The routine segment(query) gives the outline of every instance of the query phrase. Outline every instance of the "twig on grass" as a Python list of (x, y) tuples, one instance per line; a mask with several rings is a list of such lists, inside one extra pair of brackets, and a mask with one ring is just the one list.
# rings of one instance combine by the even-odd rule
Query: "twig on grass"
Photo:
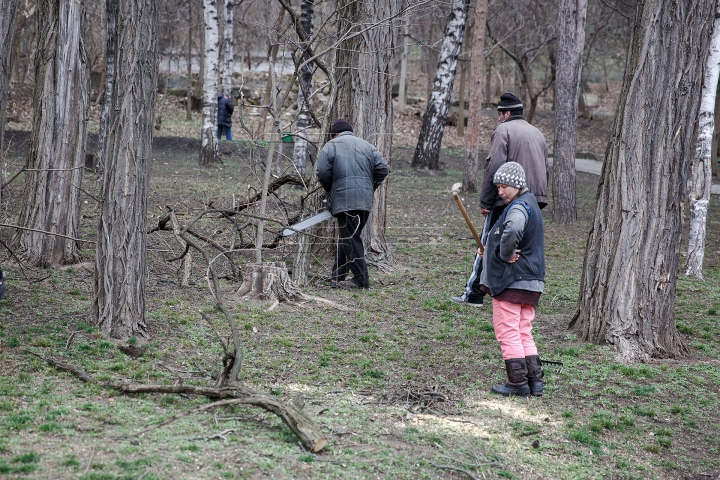
[(466, 475), (470, 478), (474, 480), (478, 480), (478, 478), (468, 471), (462, 468), (446, 465), (439, 465), (432, 462), (428, 462), (436, 468), (441, 469), (451, 470), (460, 472)]
[(84, 476), (89, 470), (93, 460), (95, 452), (95, 445), (93, 445), (91, 450), (91, 454), (86, 467), (83, 473)]
[(72, 331), (66, 343), (65, 348), (67, 350), (69, 350), (69, 348), (73, 339), (76, 334), (81, 332), (81, 330)]
[(222, 388), (178, 384), (172, 385), (145, 385), (104, 382), (99, 381), (80, 368), (51, 358), (45, 358), (29, 350), (20, 351), (36, 356), (55, 368), (69, 372), (86, 382), (111, 388), (125, 394), (156, 393), (189, 394), (224, 400), (200, 406), (184, 414), (177, 415), (165, 421), (146, 430), (151, 430), (172, 422), (176, 419), (194, 412), (222, 405), (249, 405), (261, 408), (278, 416), (293, 432), (309, 450), (315, 453), (321, 451), (327, 443), (327, 439), (304, 412), (291, 403), (287, 404), (273, 397), (256, 392), (242, 385), (236, 384)]
[(204, 312), (200, 311), (199, 312), (202, 317), (209, 325), (215, 334), (223, 349), (225, 354), (227, 355), (228, 354), (228, 350), (225, 344), (220, 335), (214, 326), (214, 325), (210, 319)]

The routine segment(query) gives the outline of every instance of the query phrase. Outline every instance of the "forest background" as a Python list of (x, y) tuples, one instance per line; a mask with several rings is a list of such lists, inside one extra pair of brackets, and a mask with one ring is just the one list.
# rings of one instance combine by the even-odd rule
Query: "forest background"
[[(539, 342), (550, 358), (566, 362), (563, 372), (548, 372), (548, 396), (526, 403), (489, 398), (486, 387), (502, 376), (488, 312), (468, 312), (447, 299), (461, 287), (472, 258), (472, 241), (451, 200), (450, 185), (463, 180), (464, 120), (468, 115), (469, 34), (463, 42), (437, 169), (411, 168), (424, 113), (433, 88), (450, 2), (420, 2), (406, 13), (408, 52), (405, 96), (400, 96), (401, 63), (394, 61), (391, 177), (387, 203), (387, 239), (394, 261), (371, 274), (378, 279), (365, 297), (324, 288), (335, 240), (331, 233), (322, 234), (313, 251), (305, 294), (333, 302), (256, 302), (235, 298), (253, 258), (257, 224), (250, 221), (237, 237), (212, 219), (192, 220), (213, 204), (235, 209), (262, 187), (262, 173), (270, 171), (276, 181), (292, 171), (291, 153), (292, 123), (300, 111), (292, 42), (282, 40), (292, 27), (279, 2), (240, 2), (233, 4), (234, 67), (229, 93), (242, 117), (233, 124), (234, 143), (220, 142), (213, 168), (198, 168), (203, 120), (203, 4), (158, 2), (158, 61), (147, 227), (161, 226), (171, 210), (182, 227), (194, 221), (205, 245), (236, 245), (234, 257), (215, 267), (220, 288), (210, 288), (212, 274), (196, 251), (193, 262), (177, 263), (188, 241), (158, 228), (148, 236), (147, 335), (115, 340), (91, 320), (93, 246), (83, 245), (80, 263), (52, 269), (36, 268), (14, 255), (12, 232), (4, 227), (1, 263), (10, 273), (9, 299), (0, 303), (2, 363), (2, 427), (8, 439), (0, 444), (0, 474), (96, 478), (128, 478), (383, 477), (712, 478), (718, 475), (717, 394), (720, 381), (717, 279), (719, 243), (710, 235), (702, 281), (679, 277), (675, 320), (688, 352), (631, 366), (619, 361), (610, 347), (582, 341), (567, 327), (576, 310), (585, 246), (593, 218), (598, 176), (577, 174), (577, 222), (567, 225), (546, 223), (550, 280), (537, 324)], [(553, 52), (556, 11), (553, 2), (489, 2), (480, 133), (486, 150), (496, 117), (493, 103), (504, 90), (518, 93), (551, 147), (555, 129)], [(577, 128), (577, 157), (604, 161), (621, 93), (637, 3), (589, 1)], [(233, 335), (211, 293), (220, 291), (242, 333), (246, 351), (240, 377), (244, 383), (308, 412), (330, 443), (319, 455), (308, 452), (282, 420), (238, 405), (214, 414), (197, 413), (162, 427), (176, 412), (207, 407), (207, 400), (162, 393), (119, 396), (109, 383), (127, 380), (171, 386), (208, 383)], [(28, 187), (22, 183), (30, 153), (40, 8), (32, 1), (19, 2), (8, 96), (3, 175), (2, 224), (14, 224)], [(105, 86), (106, 16), (102, 3), (85, 3), (85, 45), (90, 73), (87, 136), (88, 169), (83, 179), (80, 238), (90, 242), (96, 235), (103, 178), (91, 172), (97, 155)], [(287, 184), (278, 189), (266, 215), (290, 219), (289, 207), (307, 213), (302, 192)], [(316, 28), (329, 46), (338, 39), (336, 2), (314, 2)], [(267, 226), (265, 259), (294, 265), (297, 243), (273, 243), (279, 227)], [(83, 384), (47, 365), (51, 358), (81, 365), (104, 385)], [(321, 109), (333, 92), (316, 69), (314, 107)], [(268, 88), (285, 88), (289, 95), (267, 116)], [(480, 219), (476, 194), (462, 195), (474, 219)], [(717, 231), (718, 210), (711, 202), (707, 231)], [(277, 147), (270, 170), (261, 165)], [(307, 136), (317, 142), (321, 133), (314, 127)]]

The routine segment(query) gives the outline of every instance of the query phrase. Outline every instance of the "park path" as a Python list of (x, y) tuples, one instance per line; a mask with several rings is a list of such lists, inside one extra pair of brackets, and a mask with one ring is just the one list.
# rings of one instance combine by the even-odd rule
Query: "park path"
[[(576, 170), (581, 172), (592, 173), (590, 174), (600, 175), (602, 167), (603, 162), (588, 159), (584, 159), (576, 158)], [(720, 184), (714, 183), (711, 188), (711, 193), (715, 195), (720, 195)], [(550, 165), (552, 165), (554, 160), (550, 156), (549, 161)]]

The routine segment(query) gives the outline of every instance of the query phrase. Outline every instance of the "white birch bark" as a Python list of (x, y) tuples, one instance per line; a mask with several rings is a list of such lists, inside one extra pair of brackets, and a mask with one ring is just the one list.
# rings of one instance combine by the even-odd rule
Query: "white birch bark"
[(223, 43), (223, 64), (222, 87), (222, 93), (230, 98), (232, 87), (232, 75), (234, 68), (234, 52), (233, 7), (234, 5), (232, 0), (225, 0), (224, 7), (225, 11), (224, 20)]
[(217, 110), (218, 106), (217, 95), (218, 87), (219, 41), (217, 4), (216, 0), (204, 0), (203, 3), (205, 32), (204, 37), (204, 61), (202, 125), (201, 138), (201, 148), (199, 166), (207, 166), (217, 161), (218, 142), (217, 137)]
[(695, 155), (691, 162), (691, 183), (689, 192), (690, 214), (688, 253), (685, 274), (702, 279), (702, 266), (704, 258), (707, 218), (712, 182), (711, 149), (714, 130), (714, 116), (720, 66), (720, 0), (717, 5), (713, 32), (705, 74), (698, 120), (698, 135)]
[[(293, 160), (298, 175), (304, 178), (306, 171), (308, 145), (307, 138), (307, 132), (310, 125), (310, 116), (308, 108), (309, 99), (305, 95), (310, 95), (312, 88), (312, 62), (302, 66), (298, 74), (299, 80), (298, 103), (298, 115), (294, 139)], [(302, 0), (301, 5), (301, 26), (306, 38), (305, 44), (309, 46), (312, 42), (313, 26), (313, 18), (314, 12), (312, 0)], [(301, 63), (309, 60), (309, 55), (305, 54), (301, 56)]]
[(427, 108), (423, 117), (423, 121), (412, 163), (412, 168), (421, 168), (438, 169), (439, 153), (457, 66), (458, 58), (464, 34), (469, 0), (453, 0), (451, 13), (448, 19), (441, 48), (435, 77)]
[(84, 5), (81, 0), (44, 0), (40, 2), (39, 19), (40, 38), (36, 61), (35, 88), (33, 98), (33, 130), (28, 161), (29, 170), (25, 178), (26, 193), (19, 218), (19, 224), (31, 230), (19, 231), (12, 240), (28, 263), (42, 267), (77, 263), (80, 259), (79, 247), (75, 241), (67, 238), (39, 233), (45, 231), (77, 239), (80, 225), (80, 189), (85, 158), (87, 111), (89, 104), (89, 74), (87, 57), (83, 42)]

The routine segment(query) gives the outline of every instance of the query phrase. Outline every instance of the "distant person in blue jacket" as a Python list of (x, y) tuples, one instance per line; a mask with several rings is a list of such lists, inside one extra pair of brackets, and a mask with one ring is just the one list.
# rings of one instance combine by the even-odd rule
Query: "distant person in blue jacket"
[(224, 129), (227, 141), (232, 140), (231, 125), (232, 127), (232, 115), (234, 111), (234, 107), (227, 95), (218, 95), (218, 119), (217, 138), (220, 140)]

